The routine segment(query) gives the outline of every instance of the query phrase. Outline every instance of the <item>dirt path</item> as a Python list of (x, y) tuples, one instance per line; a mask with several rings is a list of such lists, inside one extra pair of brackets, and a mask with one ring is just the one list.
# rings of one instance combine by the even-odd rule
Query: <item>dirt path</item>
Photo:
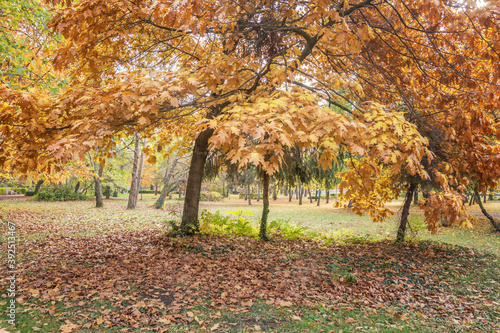
[(25, 195), (0, 195), (0, 201), (15, 200), (27, 200), (28, 196), (27, 198)]

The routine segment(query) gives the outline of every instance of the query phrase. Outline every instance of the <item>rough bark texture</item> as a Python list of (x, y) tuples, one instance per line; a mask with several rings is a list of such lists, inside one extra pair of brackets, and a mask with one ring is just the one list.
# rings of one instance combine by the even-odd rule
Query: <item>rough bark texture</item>
[(94, 176), (95, 184), (95, 190), (96, 204), (96, 208), (100, 208), (103, 207), (103, 203), (102, 186), (103, 166), (99, 164), (98, 167), (98, 174), (95, 178)]
[(105, 188), (105, 192), (104, 194), (106, 199), (110, 199), (111, 191), (110, 187), (108, 184)]
[[(478, 203), (483, 214), (491, 223), (494, 228), (497, 232), (500, 232), (500, 222), (497, 221), (487, 212), (482, 203), (480, 199), (478, 202)], [(477, 197), (480, 198), (479, 191), (478, 193), (477, 189), (474, 189), (474, 192)]]
[(44, 182), (44, 181), (45, 180), (41, 179), (37, 181), (34, 192), (34, 195), (38, 194), (39, 191), (41, 187)]
[(396, 241), (396, 243), (400, 243), (404, 241), (405, 236), (408, 223), (408, 218), (411, 204), (413, 197), (413, 195), (416, 189), (417, 185), (412, 183), (411, 183), (406, 195), (401, 215), (400, 225), (399, 226)]
[(212, 129), (203, 130), (195, 141), (186, 187), (186, 192), (184, 204), (183, 213), (181, 224), (181, 232), (186, 235), (191, 235), (199, 230), (199, 224), (198, 215), (200, 195), (204, 169), (208, 154), (209, 140), (215, 130)]
[(140, 155), (140, 144), (139, 135), (135, 133), (135, 141), (134, 156), (132, 172), (132, 177), (130, 189), (128, 202), (127, 209), (135, 209), (136, 207), (139, 188), (139, 182), (138, 175)]
[(260, 227), (259, 235), (260, 239), (264, 240), (268, 240), (267, 233), (267, 222), (269, 211), (269, 175), (264, 170), (263, 175), (263, 209)]

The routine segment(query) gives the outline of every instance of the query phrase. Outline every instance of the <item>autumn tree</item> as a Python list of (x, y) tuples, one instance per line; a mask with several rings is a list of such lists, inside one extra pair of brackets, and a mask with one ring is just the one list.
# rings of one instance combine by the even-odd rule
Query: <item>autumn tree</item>
[[(56, 68), (71, 73), (71, 82), (55, 96), (39, 100), (36, 94), (19, 94), (4, 86), (1, 94), (8, 99), (9, 130), (34, 111), (50, 116), (52, 136), (36, 131), (37, 140), (26, 138), (26, 146), (38, 148), (27, 158), (32, 161), (42, 157), (39, 152), (46, 152), (49, 157), (40, 160), (48, 163), (55, 158), (63, 161), (95, 146), (98, 137), (101, 146), (113, 147), (112, 139), (117, 130), (129, 135), (140, 129), (146, 138), (159, 130), (174, 135), (179, 132), (190, 132), (194, 142), (181, 228), (186, 235), (198, 231), (198, 207), (203, 171), (210, 148), (223, 150), (239, 168), (254, 164), (263, 170), (263, 178), (274, 175), (280, 168), (286, 148), (298, 144), (301, 149), (321, 147), (320, 165), (328, 169), (340, 148), (359, 158), (350, 161), (351, 170), (343, 173), (341, 186), (345, 199), (355, 198), (354, 212), (368, 212), (376, 221), (386, 218), (391, 212), (382, 205), (410, 187), (400, 177), (402, 169), (411, 176), (437, 182), (436, 189), (422, 205), (431, 230), (442, 212), (454, 217), (464, 211), (460, 204), (464, 169), (478, 165), (496, 165), (496, 128), (493, 114), (498, 106), (498, 53), (499, 45), (497, 1), (478, 9), (476, 2), (452, 1), (271, 1), (222, 3), (192, 0), (175, 5), (169, 1), (85, 1), (60, 3), (51, 26), (64, 38), (53, 58)], [(440, 159), (429, 175), (424, 165), (435, 158), (435, 152), (429, 148), (431, 132), (427, 128), (442, 131), (448, 159)], [(494, 172), (472, 173), (479, 183), (488, 185), (498, 178)], [(340, 115), (327, 107), (333, 105), (345, 111)]]

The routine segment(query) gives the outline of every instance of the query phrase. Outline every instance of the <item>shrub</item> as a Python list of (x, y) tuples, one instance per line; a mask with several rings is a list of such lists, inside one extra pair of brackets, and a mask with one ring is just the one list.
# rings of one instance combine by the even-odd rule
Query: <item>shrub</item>
[(140, 190), (139, 193), (146, 194), (152, 194), (155, 192), (152, 190)]
[(244, 235), (254, 237), (258, 237), (258, 230), (253, 222), (243, 217), (242, 215), (252, 215), (252, 212), (245, 211), (229, 212), (224, 212), (235, 216), (223, 216), (219, 213), (221, 212), (211, 213), (205, 210), (201, 213), (200, 224), (200, 232), (218, 235)]
[(223, 198), (221, 194), (217, 192), (202, 192), (200, 195), (200, 200), (205, 201), (222, 201)]
[(6, 195), (6, 188), (0, 188), (0, 195)]
[(35, 197), (36, 200), (43, 201), (60, 201), (83, 200), (88, 200), (88, 196), (84, 194), (80, 193), (75, 193), (73, 188), (71, 186), (61, 185), (48, 185), (50, 186), (43, 187)]
[(305, 236), (314, 236), (308, 234), (310, 233), (307, 228), (302, 226), (298, 224), (291, 223), (290, 220), (277, 219), (270, 222), (268, 226), (268, 230), (269, 234), (280, 234), (283, 238), (288, 239), (296, 239)]
[(14, 188), (13, 190), (19, 194), (25, 194), (27, 191), (27, 189), (25, 188)]
[(33, 191), (26, 191), (25, 196), (34, 196), (35, 192)]

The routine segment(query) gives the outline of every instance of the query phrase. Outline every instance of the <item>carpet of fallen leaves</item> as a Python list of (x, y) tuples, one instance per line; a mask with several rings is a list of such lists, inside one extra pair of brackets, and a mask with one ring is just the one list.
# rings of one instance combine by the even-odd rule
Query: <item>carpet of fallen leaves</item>
[[(157, 228), (144, 228), (138, 230), (111, 232), (78, 237), (58, 234), (39, 239), (31, 239), (19, 244), (21, 253), (17, 267), (17, 300), (23, 313), (41, 313), (58, 319), (61, 332), (145, 331), (154, 332), (176, 331), (180, 326), (189, 331), (227, 331), (232, 327), (221, 318), (226, 311), (235, 314), (250, 313), (258, 303), (277, 309), (291, 309), (288, 321), (301, 321), (304, 312), (319, 305), (335, 309), (343, 305), (372, 313), (383, 312), (403, 321), (411, 317), (432, 328), (446, 327), (452, 331), (495, 331), (500, 329), (500, 271), (497, 257), (476, 253), (472, 250), (422, 242), (396, 245), (388, 241), (337, 246), (301, 239), (291, 241), (277, 238), (268, 243), (248, 238), (215, 237), (210, 235), (182, 238), (169, 238)], [(259, 321), (259, 325), (239, 326), (240, 328), (270, 331), (283, 331), (284, 321)], [(17, 219), (20, 232), (28, 233), (37, 214), (33, 214), (25, 219)], [(1, 269), (0, 295), (5, 299), (6, 271)], [(36, 328), (26, 327), (22, 332), (35, 331), (44, 326), (41, 322)], [(7, 267), (7, 258), (1, 256), (1, 267)], [(351, 323), (356, 327), (354, 318), (347, 318), (345, 322)], [(44, 221), (46, 228), (52, 228), (50, 221)], [(321, 327), (315, 327), (311, 331), (321, 331)], [(80, 229), (84, 223), (77, 222)]]

